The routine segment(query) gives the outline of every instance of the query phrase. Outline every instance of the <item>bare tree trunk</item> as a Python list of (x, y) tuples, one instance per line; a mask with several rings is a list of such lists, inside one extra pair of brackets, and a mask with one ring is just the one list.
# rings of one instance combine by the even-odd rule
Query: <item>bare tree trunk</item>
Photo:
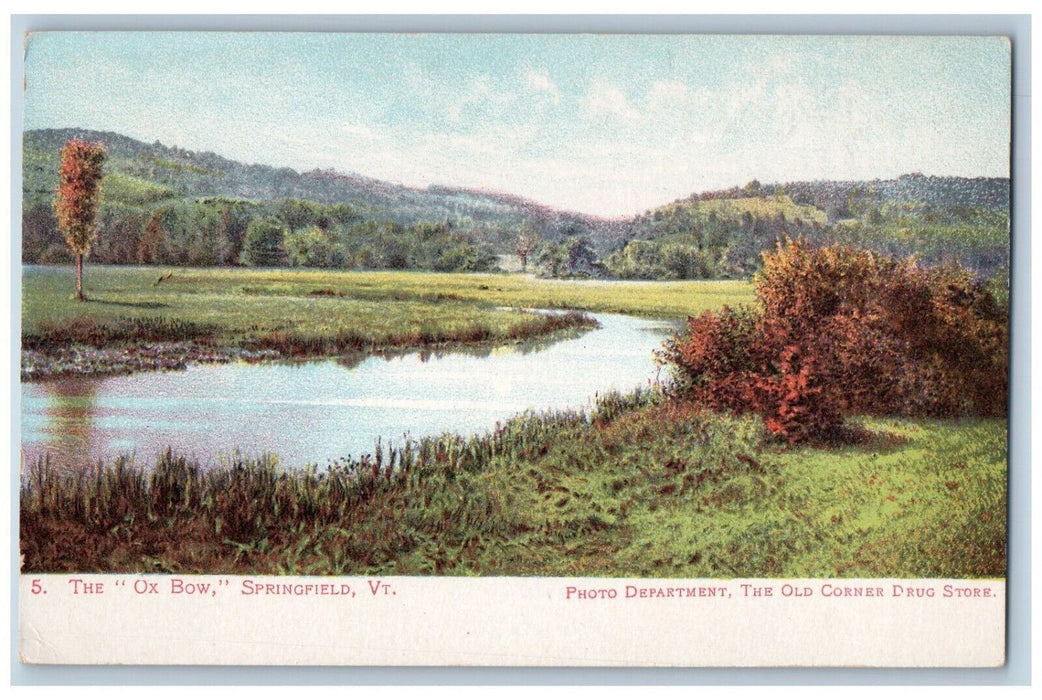
[(85, 298), (83, 294), (82, 283), (83, 258), (82, 254), (76, 254), (76, 297), (78, 301), (84, 301)]

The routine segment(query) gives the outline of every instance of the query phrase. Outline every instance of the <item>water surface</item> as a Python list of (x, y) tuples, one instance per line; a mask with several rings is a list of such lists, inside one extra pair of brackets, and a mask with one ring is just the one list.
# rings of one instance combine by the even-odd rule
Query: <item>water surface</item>
[(282, 464), (297, 467), (372, 452), (379, 437), (385, 443), (447, 432), (467, 435), (482, 432), (524, 410), (585, 408), (596, 395), (614, 389), (626, 391), (657, 379), (653, 354), (671, 329), (666, 322), (597, 313), (601, 328), (548, 345), (513, 345), (474, 352), (412, 353), (390, 358), (372, 356), (352, 363), (329, 360), (301, 363), (198, 365), (177, 372), (152, 372), (105, 378), (72, 378), (22, 384), (22, 436), (23, 466), (48, 453), (62, 466), (76, 466), (133, 452), (139, 463), (149, 464), (169, 446), (206, 464), (218, 464), (236, 449), (246, 454), (277, 453)]

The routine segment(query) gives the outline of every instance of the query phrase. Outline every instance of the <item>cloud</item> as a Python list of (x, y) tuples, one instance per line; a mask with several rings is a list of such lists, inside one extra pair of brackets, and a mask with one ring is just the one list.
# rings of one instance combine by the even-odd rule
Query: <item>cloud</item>
[(558, 104), (561, 100), (561, 92), (557, 86), (546, 73), (537, 71), (533, 69), (528, 69), (524, 76), (526, 84), (530, 91), (539, 94), (546, 95), (553, 103)]
[(605, 119), (614, 118), (626, 121), (636, 121), (641, 116), (639, 111), (618, 87), (605, 83), (597, 83), (592, 86), (585, 97), (583, 103), (588, 115), (597, 119)]
[(371, 140), (381, 138), (382, 135), (366, 125), (349, 123), (344, 122), (341, 126), (340, 129), (343, 134), (355, 137)]
[(451, 122), (462, 122), (469, 116), (484, 118), (493, 117), (506, 107), (513, 104), (517, 99), (515, 94), (497, 84), (490, 75), (482, 73), (471, 78), (463, 88), (461, 94), (455, 94), (450, 90), (446, 90), (436, 98), (444, 104), (443, 111)]
[(648, 91), (646, 100), (650, 108), (655, 109), (685, 103), (689, 97), (690, 91), (687, 85), (679, 81), (671, 80), (658, 80), (651, 85)]

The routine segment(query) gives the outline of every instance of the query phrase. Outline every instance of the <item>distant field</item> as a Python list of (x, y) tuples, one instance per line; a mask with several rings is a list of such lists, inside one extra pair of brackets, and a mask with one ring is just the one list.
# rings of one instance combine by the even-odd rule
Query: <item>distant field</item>
[(541, 280), (519, 275), (485, 274), (446, 274), (419, 272), (347, 272), (198, 268), (86, 266), (85, 287), (89, 301), (80, 304), (71, 299), (75, 276), (71, 267), (23, 267), (22, 333), (35, 331), (40, 324), (84, 316), (102, 323), (124, 317), (155, 317), (216, 327), (220, 340), (228, 342), (257, 337), (274, 331), (319, 336), (350, 330), (378, 339), (409, 331), (446, 331), (477, 324), (507, 336), (520, 317), (506, 308), (569, 308), (677, 319), (705, 310), (754, 303), (752, 285), (742, 281), (622, 282)]

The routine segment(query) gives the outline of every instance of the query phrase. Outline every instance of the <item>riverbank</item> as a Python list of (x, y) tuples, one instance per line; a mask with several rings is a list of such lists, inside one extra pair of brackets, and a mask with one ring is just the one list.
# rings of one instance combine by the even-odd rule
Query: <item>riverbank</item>
[(543, 280), (517, 275), (221, 269), (169, 269), (90, 266), (86, 284), (87, 301), (81, 303), (69, 298), (74, 272), (67, 267), (27, 266), (23, 268), (22, 337), (22, 380), (31, 381), (58, 376), (112, 374), (159, 369), (179, 369), (193, 362), (223, 362), (232, 359), (297, 359), (412, 350), (440, 350), (520, 342), (593, 328), (596, 324), (584, 314), (539, 315), (521, 310), (535, 308), (617, 312), (650, 317), (681, 318), (709, 308), (753, 302), (750, 284), (739, 282), (620, 283)]
[(57, 346), (40, 350), (23, 348), (21, 355), (21, 381), (26, 382), (74, 376), (98, 376), (127, 374), (143, 371), (183, 370), (190, 364), (198, 363), (207, 364), (229, 362), (233, 356), (229, 353), (192, 343), (156, 343), (135, 345), (122, 348), (99, 348), (81, 345)]
[(227, 465), (199, 465), (169, 453), (143, 470), (127, 459), (76, 473), (36, 463), (22, 479), (20, 525), (24, 572), (66, 571), (340, 575), (395, 574), (692, 577), (1001, 577), (1005, 570), (1005, 421), (858, 420), (856, 443), (841, 446), (788, 448), (769, 441), (759, 420), (716, 415), (645, 392), (627, 396), (609, 395), (590, 410), (522, 415), (485, 434), (469, 439), (448, 435), (393, 448), (379, 447), (362, 459), (336, 462), (331, 468), (283, 471), (274, 458), (239, 458)]
[[(336, 461), (327, 469), (288, 470), (275, 457), (234, 457), (197, 463), (172, 453), (136, 465), (130, 457), (64, 469), (44, 458), (24, 464), (20, 497), (20, 540), (25, 572), (68, 571), (336, 575), (393, 574), (693, 577), (1002, 577), (1006, 567), (1006, 421), (853, 419), (846, 444), (786, 448), (771, 440), (759, 419), (718, 415), (647, 389), (627, 396), (608, 394), (587, 411), (527, 412), (470, 439), (449, 433)], [(158, 354), (175, 363), (186, 346), (217, 354), (224, 348), (304, 356), (380, 347), (379, 343), (442, 343), (451, 348), (541, 335), (538, 329), (517, 326), (565, 317), (529, 314), (500, 307), (588, 308), (670, 318), (752, 301), (750, 285), (719, 283), (548, 283), (518, 276), (203, 270), (162, 274), (151, 268), (92, 268), (86, 304), (68, 300), (69, 269), (26, 268), (22, 338), (27, 352), (86, 346), (115, 353), (126, 347), (171, 344)], [(567, 371), (599, 376), (592, 362), (569, 364)], [(441, 390), (472, 384), (472, 376), (462, 372)], [(248, 453), (254, 440), (237, 443)]]
[[(514, 314), (515, 324), (499, 330), (480, 324), (464, 324), (452, 329), (424, 329), (373, 338), (362, 332), (342, 330), (324, 335), (307, 334), (290, 331), (273, 331), (257, 337), (240, 339), (237, 346), (216, 347), (214, 329), (187, 323), (170, 324), (161, 319), (118, 318), (114, 321), (100, 322), (81, 317), (57, 324), (46, 322), (39, 324), (37, 332), (23, 335), (21, 358), (21, 381), (37, 381), (72, 376), (98, 376), (128, 374), (141, 371), (181, 370), (192, 364), (226, 363), (235, 360), (254, 362), (329, 358), (360, 358), (371, 355), (392, 355), (416, 351), (427, 353), (458, 349), (473, 349), (534, 341), (549, 342), (598, 327), (594, 318), (579, 312), (545, 314), (516, 310)], [(139, 338), (170, 337), (170, 341), (142, 342)]]

